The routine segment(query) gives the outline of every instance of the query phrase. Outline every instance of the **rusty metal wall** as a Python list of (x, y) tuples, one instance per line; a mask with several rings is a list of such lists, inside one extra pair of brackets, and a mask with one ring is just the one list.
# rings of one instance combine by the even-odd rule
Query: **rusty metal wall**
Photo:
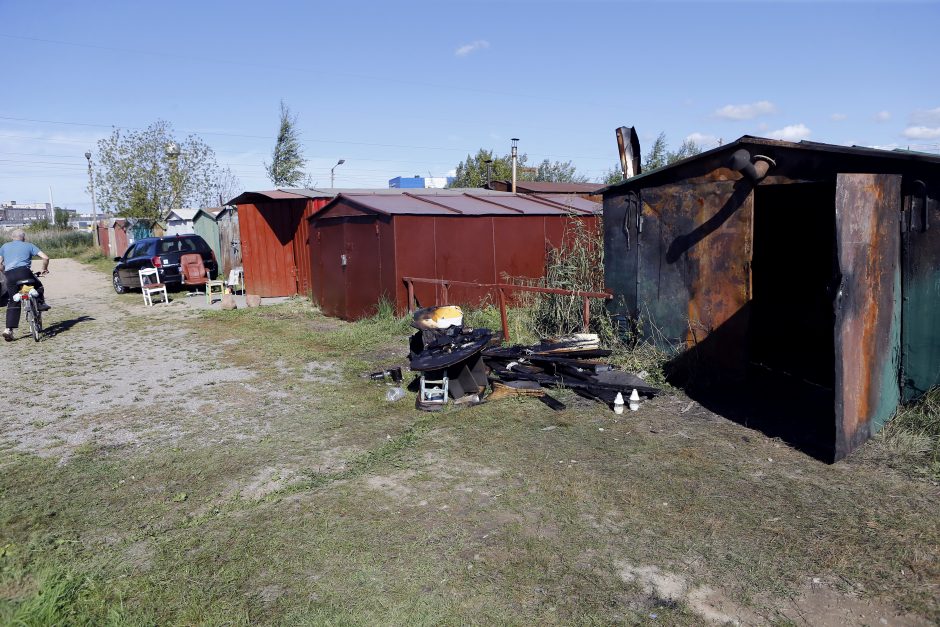
[(239, 230), (242, 247), (242, 256), (247, 292), (265, 297), (287, 296), (299, 293), (301, 283), (300, 274), (295, 255), (295, 244), (299, 225), (306, 209), (307, 200), (298, 199), (239, 205)]
[(344, 247), (348, 262), (345, 269), (346, 291), (346, 319), (355, 320), (376, 314), (376, 307), (382, 295), (383, 259), (379, 225), (375, 216), (358, 218), (346, 218), (344, 228)]
[(353, 320), (373, 315), (381, 298), (393, 299), (394, 265), (389, 263), (394, 249), (393, 234), (388, 221), (375, 216), (333, 218), (311, 222), (313, 249), (311, 276), (315, 279), (314, 298), (326, 315)]
[[(355, 319), (374, 314), (376, 303), (384, 297), (392, 301), (399, 313), (408, 311), (407, 289), (401, 278), (406, 276), (486, 283), (501, 283), (506, 276), (538, 278), (544, 275), (546, 250), (549, 245), (560, 245), (569, 218), (557, 216), (459, 216), (365, 215), (353, 207), (335, 207), (329, 218), (310, 220), (312, 254), (310, 275), (315, 283), (314, 296), (326, 314), (347, 319)], [(449, 302), (472, 305), (493, 301), (488, 289), (454, 286), (449, 292)], [(443, 292), (440, 286), (417, 284), (415, 290), (418, 303), (429, 305), (442, 302)], [(595, 216), (576, 217), (594, 231), (598, 230), (599, 218)], [(341, 255), (346, 255), (346, 268), (341, 265)]]
[(346, 319), (346, 285), (343, 266), (341, 260), (345, 250), (344, 233), (344, 224), (342, 220), (331, 220), (318, 223), (315, 228), (317, 245), (316, 256), (319, 265), (320, 289), (316, 291), (320, 308), (326, 315)]
[(231, 269), (243, 265), (239, 229), (239, 220), (237, 210), (228, 210), (217, 221), (219, 233), (220, 257), (219, 261), (226, 276)]
[(122, 256), (126, 251), (129, 245), (128, 237), (126, 231), (120, 226), (116, 226), (111, 232), (113, 235), (113, 245), (112, 249), (114, 251), (114, 256)]
[[(636, 310), (646, 326), (644, 331), (664, 348), (686, 348), (697, 344), (715, 330), (734, 319), (733, 327), (722, 328), (723, 334), (731, 344), (714, 355), (731, 375), (743, 376), (747, 360), (747, 316), (744, 307), (750, 299), (750, 273), (753, 209), (752, 185), (742, 180), (705, 182), (689, 184), (679, 183), (641, 190), (640, 195), (640, 226), (636, 229), (637, 262), (639, 270), (633, 277), (636, 282)], [(630, 290), (630, 275), (626, 274), (619, 282)], [(633, 264), (628, 255), (627, 267)], [(632, 298), (628, 290), (627, 303)]]
[(112, 253), (110, 242), (109, 231), (108, 227), (98, 224), (96, 227), (100, 249), (102, 254), (106, 257), (112, 257), (117, 256)]
[(899, 229), (901, 176), (886, 174), (838, 174), (836, 191), (836, 244), (841, 281), (835, 302), (836, 318), (835, 340), (836, 362), (835, 407), (836, 428), (835, 459), (841, 459), (870, 437), (893, 413), (900, 399), (898, 377), (901, 302), (900, 283), (900, 233)]
[[(541, 278), (545, 272), (547, 248), (561, 246), (570, 221), (577, 220), (596, 233), (599, 229), (599, 218), (595, 216), (580, 217), (525, 215), (515, 216), (436, 217), (394, 216), (396, 244), (395, 269), (398, 279), (396, 302), (400, 312), (407, 311), (407, 291), (400, 278), (405, 276), (485, 283), (499, 283), (515, 277)], [(494, 304), (489, 289), (455, 286), (449, 290), (448, 299), (451, 303), (471, 305)], [(443, 302), (443, 294), (439, 285), (415, 284), (415, 296), (422, 306)]]

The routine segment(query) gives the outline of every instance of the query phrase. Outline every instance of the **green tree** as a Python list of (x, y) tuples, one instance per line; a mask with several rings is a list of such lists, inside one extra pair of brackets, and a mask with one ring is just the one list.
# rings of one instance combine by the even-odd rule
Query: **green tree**
[(578, 174), (575, 167), (570, 160), (566, 162), (556, 161), (552, 162), (545, 158), (538, 166), (534, 181), (574, 183), (583, 183), (588, 181), (588, 177)]
[[(480, 148), (475, 155), (467, 155), (466, 160), (460, 162), (456, 168), (455, 179), (449, 187), (462, 188), (483, 187), (487, 182), (487, 161), (491, 159), (490, 170), (492, 175), (488, 180), (495, 181), (499, 180), (508, 181), (512, 179), (512, 167), (511, 154), (496, 157), (494, 151)], [(544, 160), (536, 167), (527, 167), (528, 157), (525, 153), (518, 156), (517, 171), (517, 181), (587, 182), (588, 178), (577, 173), (576, 168), (570, 161), (565, 162)]]
[(668, 152), (667, 157), (667, 163), (670, 164), (685, 158), (696, 155), (702, 152), (702, 148), (692, 140), (687, 138), (683, 142), (678, 150), (674, 152)]
[[(170, 123), (160, 119), (143, 130), (127, 132), (115, 129), (110, 136), (98, 142), (98, 152), (95, 170), (95, 188), (100, 210), (130, 217), (158, 220), (170, 209), (176, 207), (204, 207), (217, 205), (220, 185), (224, 178), (233, 176), (230, 171), (219, 167), (213, 150), (197, 136), (191, 135), (181, 139), (177, 138)], [(174, 143), (180, 151), (177, 156), (168, 155), (168, 147)]]
[(307, 178), (303, 170), (306, 162), (303, 156), (298, 133), (296, 128), (297, 116), (293, 115), (282, 100), (280, 106), (280, 125), (270, 164), (264, 164), (269, 178), (276, 187), (296, 187)]
[(622, 166), (618, 163), (609, 169), (601, 178), (599, 182), (606, 185), (610, 185), (618, 183), (624, 180), (622, 170)]
[(691, 139), (685, 139), (682, 143), (677, 151), (669, 151), (665, 133), (661, 132), (649, 150), (643, 163), (643, 172), (645, 172), (671, 164), (685, 158), (698, 154), (702, 152), (702, 148)]
[[(652, 145), (647, 153), (642, 165), (644, 173), (701, 153), (703, 149), (691, 139), (685, 139), (677, 151), (669, 151), (665, 133), (661, 132)], [(621, 165), (618, 163), (606, 172), (600, 180), (601, 183), (609, 185), (621, 182), (623, 178)]]
[(64, 230), (69, 229), (69, 217), (70, 217), (68, 212), (58, 207), (54, 207), (54, 226), (56, 229), (60, 229)]
[[(487, 161), (491, 160), (490, 169), (492, 175), (489, 180), (511, 180), (512, 171), (511, 156), (496, 157), (493, 151), (480, 148), (475, 155), (467, 155), (467, 159), (457, 164), (455, 178), (449, 187), (462, 188), (472, 188), (483, 187), (487, 182)], [(521, 168), (527, 162), (527, 155), (519, 155), (517, 167)]]
[(642, 171), (645, 172), (667, 165), (668, 161), (668, 151), (665, 133), (661, 132), (652, 145), (647, 153), (646, 157), (643, 162)]

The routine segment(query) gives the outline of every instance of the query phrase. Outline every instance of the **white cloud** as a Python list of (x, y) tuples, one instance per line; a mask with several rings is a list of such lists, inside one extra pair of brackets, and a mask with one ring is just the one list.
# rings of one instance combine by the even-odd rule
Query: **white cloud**
[(916, 110), (911, 116), (911, 120), (913, 124), (927, 125), (936, 124), (940, 125), (940, 107), (928, 110)]
[(771, 102), (764, 100), (753, 103), (738, 105), (726, 105), (715, 111), (714, 115), (720, 118), (732, 120), (747, 120), (755, 118), (759, 116), (772, 114), (777, 111), (776, 106)]
[(891, 119), (892, 115), (889, 111), (884, 110), (874, 114), (873, 119), (877, 122), (886, 122)]
[(694, 132), (687, 136), (685, 139), (694, 143), (700, 147), (706, 149), (718, 144), (718, 138), (713, 135)]
[(811, 130), (803, 124), (798, 124), (785, 126), (784, 128), (773, 131), (768, 134), (770, 138), (788, 141), (797, 141), (806, 139), (811, 135)]
[(456, 176), (457, 172), (456, 169), (452, 169), (447, 171), (446, 176), (451, 177), (452, 177)]
[(940, 139), (940, 127), (915, 126), (911, 126), (902, 131), (903, 136), (909, 139), (925, 140), (926, 139)]
[(488, 41), (484, 40), (476, 40), (470, 43), (462, 45), (455, 50), (455, 55), (459, 57), (464, 57), (474, 52), (489, 48), (490, 45)]
[(835, 122), (840, 122), (846, 120), (848, 116), (846, 114), (840, 113), (834, 113), (830, 115), (830, 119)]

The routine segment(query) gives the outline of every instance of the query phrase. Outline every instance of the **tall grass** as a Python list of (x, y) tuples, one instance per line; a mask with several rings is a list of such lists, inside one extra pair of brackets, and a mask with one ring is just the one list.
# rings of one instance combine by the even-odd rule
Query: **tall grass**
[(883, 433), (884, 443), (888, 450), (911, 464), (918, 472), (936, 479), (940, 479), (940, 387), (933, 389), (917, 402), (900, 407), (893, 418), (886, 426)]
[[(603, 254), (603, 241), (601, 231), (590, 230), (581, 220), (573, 219), (568, 222), (561, 245), (548, 251), (545, 277), (537, 284), (544, 287), (581, 291), (602, 292), (605, 288)], [(534, 300), (532, 319), (535, 331), (542, 336), (562, 335), (581, 331), (583, 327), (583, 297), (553, 294), (537, 294)], [(590, 331), (598, 334), (604, 343), (611, 346), (622, 344), (604, 299), (590, 299)]]
[[(49, 229), (41, 231), (27, 232), (27, 241), (31, 242), (52, 258), (75, 257), (87, 252), (93, 245), (92, 233), (86, 231)], [(10, 231), (0, 231), (0, 245), (11, 240)]]

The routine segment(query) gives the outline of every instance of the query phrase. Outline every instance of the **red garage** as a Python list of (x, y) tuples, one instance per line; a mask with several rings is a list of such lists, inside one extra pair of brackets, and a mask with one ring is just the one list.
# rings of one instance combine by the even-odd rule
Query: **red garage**
[[(399, 314), (407, 310), (407, 291), (402, 277), (414, 277), (495, 284), (509, 277), (543, 277), (547, 248), (560, 246), (567, 226), (574, 220), (581, 220), (591, 229), (598, 230), (600, 205), (576, 196), (551, 199), (480, 189), (420, 189), (341, 193), (318, 213), (308, 218), (311, 252), (309, 273), (313, 286), (313, 297), (327, 315), (353, 320), (374, 314), (376, 303), (384, 297), (394, 303)], [(453, 303), (478, 304), (489, 296), (488, 289), (453, 286), (448, 294)], [(415, 284), (417, 302), (428, 305), (436, 300), (435, 285)]]

